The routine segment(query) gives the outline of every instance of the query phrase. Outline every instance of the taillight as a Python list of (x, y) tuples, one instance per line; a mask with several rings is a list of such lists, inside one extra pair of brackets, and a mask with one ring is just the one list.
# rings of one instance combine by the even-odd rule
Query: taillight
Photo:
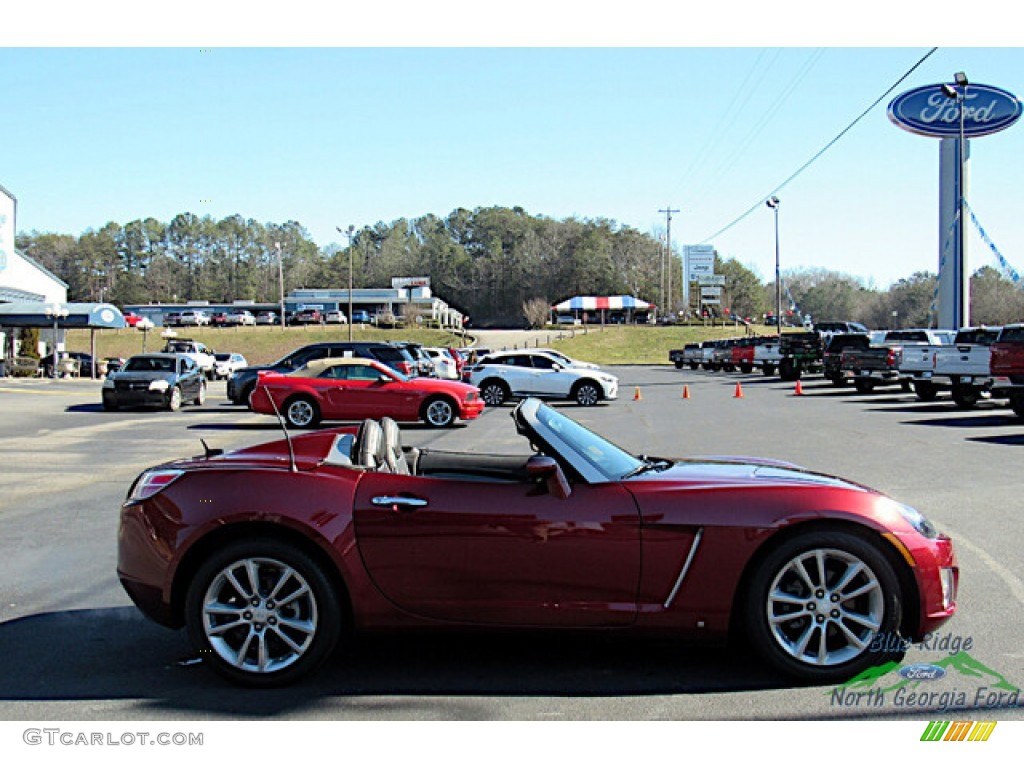
[(151, 470), (144, 473), (138, 477), (129, 494), (127, 501), (132, 502), (140, 501), (148, 498), (163, 490), (184, 473), (180, 470)]

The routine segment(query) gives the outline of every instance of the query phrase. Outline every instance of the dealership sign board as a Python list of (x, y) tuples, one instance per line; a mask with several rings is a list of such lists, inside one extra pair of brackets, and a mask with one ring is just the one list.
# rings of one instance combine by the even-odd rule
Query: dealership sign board
[[(941, 84), (934, 84), (913, 89), (895, 98), (888, 107), (888, 116), (893, 123), (907, 131), (920, 135), (941, 138), (960, 138), (960, 101), (946, 95)], [(1022, 106), (1017, 97), (1005, 90), (992, 86), (972, 83), (965, 87), (963, 125), (964, 137), (971, 138), (995, 133), (1010, 126), (1022, 116)]]
[(684, 247), (688, 272), (688, 280), (697, 281), (714, 273), (714, 265), (715, 251), (712, 245), (689, 245)]

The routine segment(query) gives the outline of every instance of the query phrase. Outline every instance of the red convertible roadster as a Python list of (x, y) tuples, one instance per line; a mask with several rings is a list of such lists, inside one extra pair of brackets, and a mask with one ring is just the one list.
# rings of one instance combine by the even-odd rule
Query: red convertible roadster
[(327, 358), (312, 361), (290, 373), (261, 372), (249, 401), (254, 413), (281, 414), (293, 428), (314, 427), (322, 420), (358, 421), (386, 416), (399, 421), (423, 421), (432, 427), (450, 427), (457, 419), (470, 420), (479, 416), (485, 406), (477, 387), (460, 382), (431, 378), (410, 378), (374, 360), (359, 358)]
[(955, 612), (958, 571), (952, 543), (915, 510), (862, 486), (779, 462), (727, 458), (669, 459), (632, 455), (535, 399), (526, 399), (511, 412), (516, 430), (524, 437), (522, 455), (480, 455), (403, 448), (397, 426), (389, 419), (311, 433), (230, 453), (184, 460), (150, 469), (136, 479), (121, 510), (118, 573), (125, 590), (147, 616), (170, 627), (187, 626), (193, 645), (216, 671), (236, 682), (257, 686), (285, 684), (315, 669), (350, 629), (365, 632), (450, 628), (607, 630), (723, 641), (731, 634), (743, 636), (769, 665), (786, 674), (819, 683), (846, 679), (899, 653), (897, 639), (918, 640)]

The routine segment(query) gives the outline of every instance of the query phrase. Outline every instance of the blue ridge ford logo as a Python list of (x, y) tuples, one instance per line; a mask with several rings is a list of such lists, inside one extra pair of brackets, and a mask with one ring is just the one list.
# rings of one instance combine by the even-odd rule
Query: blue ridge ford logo
[[(916, 134), (941, 138), (959, 138), (960, 125), (959, 102), (944, 94), (941, 83), (916, 88), (897, 97), (888, 105), (888, 118), (899, 127)], [(993, 86), (973, 83), (966, 87), (964, 105), (964, 135), (968, 138), (982, 136), (998, 132), (1010, 126), (1021, 117), (1022, 104), (1012, 93)]]
[(899, 671), (900, 677), (906, 680), (918, 681), (929, 680), (938, 680), (946, 676), (946, 670), (942, 667), (933, 664), (923, 663), (919, 663), (902, 667)]

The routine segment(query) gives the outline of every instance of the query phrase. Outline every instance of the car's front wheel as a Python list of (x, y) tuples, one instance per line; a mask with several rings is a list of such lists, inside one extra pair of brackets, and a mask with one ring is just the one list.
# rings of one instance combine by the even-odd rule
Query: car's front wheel
[(879, 547), (862, 537), (842, 531), (816, 531), (798, 535), (782, 543), (762, 560), (753, 573), (744, 606), (744, 621), (755, 650), (779, 672), (821, 684), (845, 680), (893, 657), (901, 615), (901, 589), (895, 570)]
[(494, 407), (499, 406), (507, 400), (510, 394), (508, 387), (503, 381), (492, 379), (483, 382), (480, 388), (481, 394), (481, 398), (487, 406)]
[(186, 618), (191, 641), (201, 656), (216, 672), (233, 681), (249, 686), (269, 686), (287, 684), (312, 671), (332, 652), (341, 634), (343, 606), (338, 589), (319, 564), (303, 550), (282, 541), (255, 537), (240, 540), (216, 552), (203, 563), (191, 581), (186, 601)]
[(599, 386), (591, 381), (585, 381), (577, 384), (572, 395), (578, 405), (585, 406), (592, 406), (597, 404), (601, 398), (601, 391)]
[(167, 408), (171, 411), (176, 411), (180, 409), (182, 402), (182, 396), (180, 387), (173, 386), (167, 396)]
[(284, 414), (287, 423), (294, 428), (301, 428), (314, 427), (320, 422), (320, 412), (316, 403), (308, 397), (295, 397), (286, 404)]
[(435, 427), (448, 427), (456, 420), (456, 411), (451, 401), (443, 397), (430, 399), (424, 404), (422, 414), (424, 421), (428, 424)]

